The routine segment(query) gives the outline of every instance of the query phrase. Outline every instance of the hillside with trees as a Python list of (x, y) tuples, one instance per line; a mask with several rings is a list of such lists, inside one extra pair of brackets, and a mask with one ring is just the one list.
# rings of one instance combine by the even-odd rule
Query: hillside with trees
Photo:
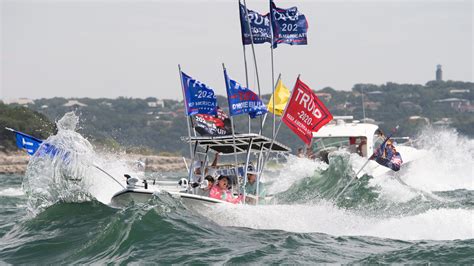
[(0, 102), (0, 151), (7, 150), (16, 150), (14, 134), (10, 131), (6, 130), (5, 127), (9, 127), (40, 138), (46, 138), (56, 132), (56, 126), (45, 115), (22, 106), (12, 106), (6, 105)]
[[(187, 135), (187, 128), (182, 101), (159, 99), (152, 97), (141, 99), (120, 97), (116, 99), (94, 99), (86, 98), (68, 99), (62, 98), (40, 99), (21, 107), (14, 104), (0, 106), (0, 119), (2, 127), (6, 126), (18, 129), (39, 137), (45, 137), (55, 131), (51, 122), (59, 119), (67, 112), (73, 110), (79, 115), (81, 123), (78, 131), (98, 147), (126, 150), (130, 152), (172, 154), (177, 155), (181, 154), (186, 155), (189, 147), (182, 142), (181, 137)], [(334, 116), (350, 115), (359, 120), (364, 120), (378, 124), (385, 132), (400, 124), (398, 135), (414, 137), (423, 126), (430, 125), (450, 126), (457, 129), (460, 133), (470, 137), (474, 137), (474, 106), (470, 104), (474, 99), (474, 83), (453, 81), (430, 81), (424, 85), (387, 83), (382, 85), (364, 84), (355, 84), (351, 91), (337, 91), (328, 87), (316, 92)], [(304, 144), (285, 126), (283, 126), (277, 139), (295, 150)], [(236, 132), (248, 132), (247, 116), (236, 116), (235, 120)], [(264, 135), (271, 136), (271, 113), (265, 122)], [(4, 140), (8, 135), (4, 131), (0, 131), (2, 137), (0, 145), (11, 148), (13, 142)], [(227, 112), (227, 98), (218, 95), (219, 105)], [(252, 133), (257, 131), (259, 118), (252, 120)], [(262, 95), (263, 102), (268, 102), (270, 95)]]

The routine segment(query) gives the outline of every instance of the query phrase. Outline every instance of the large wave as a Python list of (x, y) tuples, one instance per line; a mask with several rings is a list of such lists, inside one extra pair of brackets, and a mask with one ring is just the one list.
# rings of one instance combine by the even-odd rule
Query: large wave
[(270, 186), (268, 190), (275, 194), (272, 206), (235, 206), (228, 208), (217, 206), (206, 214), (223, 226), (242, 226), (259, 229), (278, 229), (296, 232), (319, 232), (335, 235), (365, 235), (409, 240), (418, 239), (474, 239), (472, 223), (474, 205), (472, 199), (473, 178), (472, 163), (474, 142), (449, 129), (441, 130), (425, 129), (417, 139), (419, 148), (426, 150), (426, 156), (414, 162), (400, 175), (387, 174), (376, 178), (366, 175), (352, 183), (343, 195), (336, 200), (337, 196), (353, 177), (363, 159), (342, 151), (337, 152), (331, 156), (329, 166), (303, 158), (291, 157), (278, 175), (265, 177)]
[[(427, 155), (409, 165), (408, 169), (396, 177), (389, 174), (375, 178), (366, 175), (352, 183), (343, 195), (336, 200), (337, 196), (353, 177), (365, 159), (340, 151), (331, 155), (329, 165), (322, 162), (289, 156), (279, 171), (267, 172), (265, 177), (268, 193), (274, 195), (273, 201), (267, 206), (217, 206), (204, 212), (204, 216), (222, 226), (249, 227), (259, 229), (278, 229), (295, 232), (319, 232), (335, 235), (364, 235), (404, 239), (465, 239), (474, 238), (472, 223), (473, 210), (472, 193), (473, 188), (472, 177), (473, 141), (459, 135), (453, 130), (428, 130), (421, 132), (418, 142), (419, 147), (427, 151)], [(45, 142), (61, 148), (61, 153), (55, 156), (33, 156), (29, 164), (23, 185), (28, 201), (28, 207), (33, 214), (39, 214), (46, 208), (58, 202), (89, 202), (95, 200), (108, 205), (113, 194), (123, 188), (109, 176), (98, 170), (96, 165), (122, 182), (123, 173), (135, 173), (132, 169), (115, 154), (97, 154), (90, 143), (75, 131), (79, 118), (70, 112), (57, 122), (59, 130), (57, 134), (48, 138)]]

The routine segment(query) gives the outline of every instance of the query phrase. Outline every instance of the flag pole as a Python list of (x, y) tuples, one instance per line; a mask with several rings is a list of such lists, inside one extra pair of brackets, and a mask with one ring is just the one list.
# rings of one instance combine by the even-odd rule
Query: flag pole
[[(272, 88), (272, 94), (271, 94), (273, 110), (272, 115), (273, 118), (272, 123), (273, 123), (272, 128), (272, 139), (274, 138), (275, 134), (275, 100), (275, 93), (276, 87), (278, 83), (279, 82), (281, 77), (281, 72), (278, 77), (277, 82)], [(273, 81), (272, 82), (273, 84)], [(265, 117), (266, 119), (266, 116)]]
[[(272, 18), (273, 17), (271, 1), (270, 2), (270, 10), (269, 15), (271, 34), (271, 45), (270, 43), (271, 51), (271, 66), (272, 84), (275, 84), (274, 81), (274, 51), (273, 42), (274, 42)], [(272, 124), (272, 139), (274, 138), (275, 134), (275, 129), (276, 117), (274, 111), (273, 114), (272, 119), (273, 117)], [(273, 108), (275, 108), (275, 104), (274, 89), (273, 92), (272, 91), (273, 98)], [(275, 88), (276, 85), (274, 85), (273, 89), (274, 88)]]
[[(238, 176), (238, 172), (237, 157), (236, 151), (235, 132), (234, 128), (233, 117), (231, 111), (231, 104), (229, 101), (229, 96), (230, 95), (227, 95), (228, 101), (229, 110), (229, 114), (231, 122), (231, 126), (233, 142), (234, 155), (235, 161), (235, 166), (236, 176)], [(226, 91), (227, 93), (228, 94), (228, 92), (227, 88), (231, 87), (230, 86), (224, 63), (222, 63), (223, 71), (224, 71), (224, 75), (226, 86)]]
[[(243, 54), (245, 71), (246, 87), (249, 88), (248, 70), (247, 60), (246, 55), (246, 50), (244, 40), (244, 36), (241, 37), (243, 37), (242, 40)], [(249, 115), (248, 118), (248, 133), (251, 133), (251, 119)], [(241, 4), (240, 0), (238, 0), (239, 6), (239, 13), (240, 11), (240, 4)]]
[(179, 63), (178, 65), (179, 75), (180, 77), (182, 90), (184, 107), (184, 113), (187, 121), (188, 137), (189, 141), (190, 157), (194, 156), (193, 155), (192, 149), (191, 136), (190, 121), (191, 117), (187, 115), (187, 106), (185, 94), (184, 84), (181, 68)]
[[(251, 45), (253, 57), (255, 68), (257, 83), (258, 90), (258, 94), (259, 98), (261, 98), (261, 94), (260, 83), (259, 79), (257, 62), (256, 57), (255, 49), (253, 39), (253, 35), (251, 26), (248, 15), (248, 10), (246, 4), (246, 0), (243, 0), (244, 5), (245, 9), (245, 16), (249, 30), (250, 33)], [(261, 115), (260, 117), (260, 131), (262, 131), (263, 127), (263, 121)]]
[[(265, 113), (264, 115), (262, 124), (264, 124), (266, 120), (268, 113)], [(259, 135), (263, 134), (262, 133), (262, 127), (259, 132)]]
[[(243, 48), (244, 60), (245, 69), (246, 87), (249, 88), (248, 71), (247, 63), (246, 54), (245, 44), (242, 44)], [(248, 133), (251, 133), (251, 120), (250, 116), (247, 116), (248, 120)], [(239, 0), (239, 4), (240, 4), (240, 0)]]
[[(285, 116), (289, 102), (292, 98), (295, 91), (295, 88), (298, 81), (300, 77), (300, 74), (299, 74), (295, 83), (295, 85), (288, 101), (287, 105), (286, 105), (282, 115), (282, 120), (281, 118), (277, 129), (271, 141), (268, 151), (265, 156), (262, 165), (262, 169), (264, 169), (265, 165), (268, 160), (271, 153), (272, 148), (282, 124), (283, 118)], [(261, 173), (260, 174), (261, 176)], [(259, 177), (260, 179), (260, 176)]]
[[(273, 92), (272, 90), (273, 100), (273, 108), (275, 108), (275, 99), (274, 94), (276, 85), (274, 79), (274, 68), (273, 49), (273, 45), (271, 45), (271, 65), (272, 77), (272, 81), (273, 87), (272, 85)], [(276, 117), (275, 112), (273, 112), (272, 119), (272, 138), (274, 137), (275, 133), (275, 127)], [(279, 77), (277, 81), (277, 85), (278, 84), (278, 80), (281, 78)], [(273, 41), (273, 33), (272, 35), (272, 43)], [(281, 77), (281, 74), (280, 75)]]

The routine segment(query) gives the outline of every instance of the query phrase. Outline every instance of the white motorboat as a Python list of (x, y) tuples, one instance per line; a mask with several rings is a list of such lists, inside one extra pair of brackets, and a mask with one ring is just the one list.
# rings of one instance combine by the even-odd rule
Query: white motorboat
[[(198, 136), (189, 138), (187, 137), (182, 139), (190, 144), (191, 142), (193, 155), (191, 159), (191, 165), (195, 165), (197, 161), (202, 169), (209, 169), (214, 171), (216, 176), (221, 175), (230, 176), (232, 188), (234, 195), (242, 194), (244, 203), (247, 196), (244, 190), (241, 191), (241, 186), (245, 186), (248, 166), (250, 165), (251, 157), (255, 157), (254, 172), (257, 176), (258, 183), (263, 171), (266, 159), (270, 153), (287, 153), (291, 151), (287, 146), (272, 140), (259, 134), (250, 133), (248, 134), (242, 134), (219, 136)], [(172, 181), (140, 180), (135, 177), (129, 177), (124, 189), (114, 194), (111, 200), (111, 205), (116, 206), (123, 206), (132, 202), (147, 202), (155, 195), (161, 193), (168, 193), (173, 197), (181, 199), (186, 206), (195, 207), (206, 206), (216, 204), (232, 204), (222, 200), (200, 195), (199, 190), (208, 186), (203, 174), (196, 174), (194, 166), (188, 169), (188, 178), (183, 178), (178, 182)], [(221, 155), (230, 157), (235, 163), (224, 165), (208, 166), (209, 156), (212, 153), (218, 153)], [(246, 160), (238, 163), (238, 158)]]
[[(313, 140), (310, 148), (313, 156), (322, 160), (328, 163), (330, 154), (335, 151), (343, 149), (351, 153), (355, 153), (367, 160), (381, 144), (384, 138), (380, 135), (381, 131), (377, 125), (369, 123), (362, 123), (356, 120), (352, 120), (352, 116), (343, 116), (341, 117), (334, 117), (334, 120), (324, 126), (317, 132), (313, 132)], [(397, 144), (397, 151), (402, 155), (403, 161), (401, 170), (404, 170), (408, 164), (423, 155), (423, 151), (417, 149), (406, 144)], [(370, 161), (358, 175), (360, 177), (365, 174), (376, 177), (393, 171), (386, 167), (380, 165), (374, 161)], [(391, 138), (393, 139), (405, 140), (408, 138)]]

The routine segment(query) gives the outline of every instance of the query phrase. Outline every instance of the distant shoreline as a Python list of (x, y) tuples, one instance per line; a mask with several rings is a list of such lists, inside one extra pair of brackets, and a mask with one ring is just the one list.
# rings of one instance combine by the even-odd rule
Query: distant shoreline
[(29, 156), (23, 152), (19, 151), (17, 152), (0, 152), (0, 174), (23, 174), (26, 170), (27, 165), (29, 160)]
[[(125, 154), (120, 156), (131, 163), (135, 163), (138, 161), (145, 163), (145, 171), (150, 172), (161, 172), (174, 171), (185, 170), (186, 167), (182, 158), (183, 157), (171, 156), (145, 155), (135, 154)], [(30, 156), (21, 151), (15, 152), (0, 152), (0, 174), (24, 174), (26, 171)]]

